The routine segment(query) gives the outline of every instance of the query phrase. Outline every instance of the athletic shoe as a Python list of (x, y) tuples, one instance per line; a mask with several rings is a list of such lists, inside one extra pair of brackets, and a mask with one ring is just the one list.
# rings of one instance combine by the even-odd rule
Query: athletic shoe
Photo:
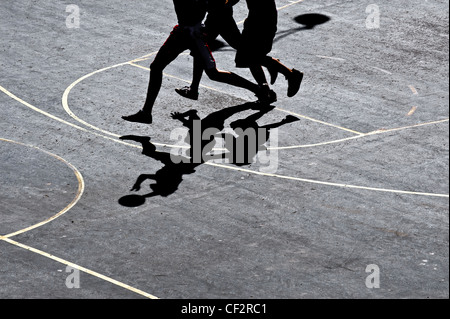
[(300, 89), (301, 84), (303, 80), (304, 74), (301, 72), (295, 69), (293, 69), (291, 75), (287, 76), (288, 84), (288, 97), (292, 97), (296, 95)]
[(259, 103), (269, 105), (277, 101), (277, 93), (270, 89), (268, 85), (262, 85), (264, 86), (260, 86), (260, 92), (256, 95)]
[[(267, 69), (271, 77), (271, 85), (273, 85), (275, 84), (278, 77), (279, 72), (278, 71), (276, 67), (274, 67), (268, 66)], [(277, 59), (275, 59), (279, 62), (281, 60)]]
[(180, 89), (175, 89), (176, 92), (180, 95), (186, 98), (193, 100), (198, 100), (199, 96), (199, 94), (198, 92), (194, 92), (190, 87), (184, 87)]

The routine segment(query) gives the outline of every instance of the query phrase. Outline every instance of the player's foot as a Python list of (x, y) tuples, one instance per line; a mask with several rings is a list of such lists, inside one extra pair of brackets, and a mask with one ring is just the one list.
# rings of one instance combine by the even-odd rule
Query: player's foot
[(260, 90), (256, 96), (257, 96), (258, 100), (258, 102), (262, 104), (269, 105), (277, 101), (277, 93), (270, 89), (268, 85), (261, 85), (260, 88)]
[(143, 144), (149, 143), (151, 140), (151, 138), (149, 137), (143, 136), (139, 136), (128, 135), (120, 137), (120, 140), (125, 140), (134, 141)]
[(304, 74), (301, 72), (295, 69), (293, 69), (291, 74), (287, 77), (288, 83), (288, 97), (292, 97), (296, 95), (300, 89), (301, 84), (303, 80)]
[[(274, 85), (278, 77), (279, 72), (278, 71), (277, 67), (272, 66), (268, 66), (267, 69), (270, 75), (271, 79), (271, 85)], [(276, 59), (277, 62), (281, 61), (278, 59)]]
[(152, 115), (140, 110), (139, 112), (133, 115), (127, 116), (123, 116), (122, 119), (126, 120), (126, 121), (138, 123), (147, 124), (152, 124)]
[(189, 87), (184, 87), (179, 89), (175, 89), (176, 92), (180, 95), (186, 98), (193, 100), (198, 100), (199, 96), (199, 93), (194, 91)]

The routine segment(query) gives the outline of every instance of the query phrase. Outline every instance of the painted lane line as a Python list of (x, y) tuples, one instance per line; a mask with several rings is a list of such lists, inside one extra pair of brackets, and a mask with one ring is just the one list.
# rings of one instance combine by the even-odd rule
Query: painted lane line
[[(176, 80), (190, 84), (192, 82), (181, 78), (164, 72), (163, 75), (170, 78), (176, 79)], [(200, 83), (200, 87), (211, 90), (217, 92), (229, 95), (229, 93), (220, 90), (212, 87), (201, 84)], [(129, 62), (128, 64), (135, 67), (145, 70), (150, 72), (151, 70), (150, 68), (142, 66), (138, 64), (132, 63), (134, 62)]]
[(353, 130), (340, 126), (330, 123), (319, 120), (306, 116), (290, 111), (282, 109), (277, 107), (276, 110), (293, 115), (297, 117), (305, 119), (309, 121), (315, 122), (323, 125), (332, 127), (345, 131), (358, 135), (365, 135), (365, 133), (363, 133)]
[(289, 7), (300, 3), (304, 1), (305, 0), (299, 0), (295, 1), (289, 1), (290, 3), (283, 6), (277, 8), (279, 12), (280, 11), (283, 10)]
[[(282, 109), (277, 107), (276, 110), (308, 120), (314, 122), (319, 123), (323, 125), (332, 127), (359, 135), (363, 135), (364, 133), (359, 132), (343, 127), (334, 124), (319, 120), (306, 116), (290, 111)], [(230, 93), (208, 86), (207, 86), (200, 84), (201, 87), (217, 92), (222, 93), (228, 95), (230, 95)], [(187, 83), (191, 83), (190, 81), (183, 79), (179, 77), (164, 73), (165, 76)], [(134, 66), (140, 68), (144, 70), (150, 71), (150, 68), (149, 68), (133, 63), (130, 62), (129, 65)], [(245, 100), (239, 97), (235, 97), (243, 100)]]
[(99, 137), (129, 146), (135, 147), (135, 145), (116, 139), (91, 131), (83, 127), (79, 126), (67, 121), (55, 116), (36, 107), (21, 99), (1, 86), (0, 85), (0, 90), (8, 96), (13, 99), (34, 111), (39, 113), (51, 119), (72, 127), (83, 132), (95, 135)]
[(319, 143), (292, 146), (282, 147), (273, 148), (273, 150), (282, 150), (295, 149), (308, 148), (328, 145), (346, 142), (349, 141), (368, 137), (370, 136), (382, 134), (386, 134), (390, 132), (394, 132), (409, 129), (438, 124), (449, 122), (449, 118), (441, 120), (423, 123), (402, 127), (398, 128), (388, 129), (382, 129), (378, 130), (368, 133), (356, 136)]
[(417, 90), (414, 86), (410, 85), (409, 84), (409, 88), (410, 88), (414, 95), (419, 95), (419, 94)]
[(315, 55), (318, 57), (324, 59), (328, 59), (333, 60), (340, 61), (344, 62), (348, 60), (345, 59), (336, 57), (325, 56), (319, 55)]
[[(272, 174), (267, 174), (255, 171), (242, 169), (228, 166), (210, 163), (205, 163), (208, 165), (255, 174), (272, 177), (277, 177), (281, 179), (288, 179), (317, 184), (322, 184), (332, 186), (351, 188), (370, 190), (413, 195), (441, 197), (449, 197), (449, 194), (436, 194), (395, 190), (390, 190), (379, 188), (375, 188), (335, 183), (330, 183), (311, 180)], [(360, 135), (345, 139), (334, 141), (328, 143), (337, 143), (354, 139), (360, 139), (364, 137), (398, 131), (419, 127), (447, 122), (450, 120), (445, 118), (445, 120), (441, 120), (413, 125), (405, 127), (384, 130), (382, 129), (364, 135)], [(142, 147), (127, 143), (122, 143), (122, 141), (106, 137), (94, 132), (91, 132), (81, 127), (83, 131), (91, 133), (119, 143), (141, 149)], [(17, 100), (29, 107), (31, 105), (16, 97)], [(38, 110), (39, 113), (51, 115), (42, 111), (37, 108), (33, 107), (34, 110)], [(73, 124), (69, 123), (71, 126), (75, 126)], [(3, 88), (3, 92), (7, 91)], [(321, 144), (326, 146), (326, 143)], [(54, 118), (56, 117), (52, 116), (50, 117)], [(1, 85), (0, 89), (2, 89)]]
[(393, 75), (393, 73), (383, 69), (376, 67), (370, 67), (372, 68), (387, 74), (389, 75)]
[[(133, 62), (133, 60), (108, 67), (95, 71), (82, 77), (71, 84), (65, 91), (62, 98), (62, 105), (64, 109), (73, 119), (89, 128), (107, 135), (114, 137), (113, 141), (118, 141), (123, 144), (128, 145), (131, 144), (118, 140), (121, 136), (121, 135), (111, 132), (105, 130), (95, 126), (79, 118), (70, 108), (68, 100), (71, 92), (76, 86), (85, 80), (95, 75), (109, 70), (128, 65), (148, 71), (150, 71), (150, 68), (142, 66)], [(277, 108), (279, 111), (298, 116), (304, 119), (325, 125), (360, 135), (364, 133), (362, 133), (333, 124), (318, 120), (289, 111), (283, 109)], [(157, 146), (172, 148), (179, 148), (179, 146), (155, 142), (153, 144)], [(201, 87), (221, 93), (229, 95), (229, 93), (220, 90), (206, 85), (201, 85)], [(172, 75), (165, 73), (166, 76), (185, 82), (190, 83), (188, 81)], [(19, 101), (24, 103), (6, 90), (2, 90), (7, 94)], [(147, 56), (155, 55), (158, 52), (153, 52)], [(108, 139), (112, 139), (100, 134), (98, 135)], [(24, 104), (30, 107), (26, 101)], [(55, 117), (54, 119), (61, 121)], [(61, 120), (64, 122), (69, 123), (63, 120)], [(90, 130), (84, 130), (88, 132)]]
[[(88, 269), (67, 261), (44, 252), (11, 240), (11, 238), (38, 228), (55, 220), (65, 214), (75, 206), (80, 201), (85, 189), (85, 183), (82, 175), (76, 167), (62, 158), (56, 155), (37, 147), (2, 138), (0, 138), (0, 141), (8, 142), (23, 146), (33, 148), (61, 161), (70, 167), (74, 172), (78, 182), (78, 188), (76, 196), (70, 204), (60, 212), (48, 219), (44, 221), (34, 225), (10, 234), (2, 236), (0, 236), (0, 240), (7, 242), (11, 244), (48, 258), (52, 259), (58, 262), (72, 267), (96, 277), (126, 289), (150, 299), (158, 299), (157, 297), (125, 284)], [(130, 144), (130, 146), (134, 146)]]
[(45, 252), (12, 240), (9, 238), (0, 235), (0, 240), (34, 253), (39, 255), (50, 259), (83, 272), (105, 281), (135, 293), (145, 297), (149, 299), (159, 299), (157, 297), (119, 281), (106, 276), (99, 273), (86, 268), (63, 259), (50, 254)]
[(62, 162), (72, 169), (78, 181), (78, 188), (76, 196), (68, 206), (55, 215), (48, 219), (37, 224), (7, 235), (0, 236), (0, 240), (7, 242), (11, 244), (29, 251), (51, 259), (58, 262), (79, 270), (103, 280), (107, 281), (113, 284), (126, 289), (150, 299), (158, 299), (157, 297), (125, 284), (93, 271), (75, 264), (49, 254), (26, 245), (21, 244), (16, 241), (11, 240), (10, 238), (38, 228), (55, 220), (63, 215), (73, 208), (80, 200), (85, 190), (85, 183), (82, 175), (76, 167), (59, 156), (34, 146), (2, 138), (0, 138), (1, 141), (32, 148), (40, 151)]
[(380, 192), (399, 194), (423, 196), (445, 198), (449, 198), (449, 194), (439, 194), (419, 192), (409, 191), (396, 190), (392, 189), (379, 188), (360, 186), (338, 183), (334, 183), (294, 177), (275, 174), (272, 174), (255, 171), (250, 170), (237, 167), (233, 167), (225, 165), (220, 164), (206, 163), (212, 166), (229, 169), (242, 172), (249, 173), (257, 175), (276, 178), (280, 179), (289, 180), (322, 185), (342, 188), (355, 189)]
[(407, 116), (411, 116), (416, 112), (417, 108), (416, 106), (413, 106), (411, 110), (408, 112)]
[(116, 68), (129, 64), (131, 62), (125, 62), (112, 66), (101, 69), (88, 74), (80, 78), (74, 82), (67, 88), (63, 94), (62, 101), (64, 110), (74, 119), (80, 123), (92, 129), (94, 129), (104, 134), (112, 136), (118, 138), (121, 136), (116, 134), (115, 134), (94, 126), (76, 116), (71, 110), (68, 105), (68, 98), (70, 93), (75, 86), (87, 79), (97, 74)]

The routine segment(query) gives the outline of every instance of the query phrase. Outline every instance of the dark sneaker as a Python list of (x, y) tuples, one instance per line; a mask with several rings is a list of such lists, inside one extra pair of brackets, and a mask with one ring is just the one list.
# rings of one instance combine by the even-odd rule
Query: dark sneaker
[(262, 104), (269, 105), (277, 101), (277, 94), (272, 89), (271, 91), (268, 85), (265, 85), (260, 87), (260, 92), (256, 95), (258, 99), (258, 103), (259, 102)]
[(287, 77), (288, 83), (288, 97), (292, 97), (296, 95), (300, 89), (301, 84), (303, 80), (304, 74), (301, 72), (297, 70), (293, 69), (292, 74)]
[(122, 119), (123, 119), (130, 122), (146, 124), (152, 124), (152, 115), (150, 114), (148, 114), (141, 110), (137, 113), (133, 115), (127, 116), (123, 116)]
[[(278, 71), (276, 67), (268, 66), (267, 69), (271, 77), (271, 85), (273, 85), (275, 84), (278, 77), (279, 72)], [(275, 59), (279, 62), (281, 60), (277, 59)]]
[(194, 92), (190, 87), (184, 87), (180, 89), (175, 89), (176, 92), (183, 97), (193, 100), (198, 100), (199, 96), (199, 94), (198, 92)]

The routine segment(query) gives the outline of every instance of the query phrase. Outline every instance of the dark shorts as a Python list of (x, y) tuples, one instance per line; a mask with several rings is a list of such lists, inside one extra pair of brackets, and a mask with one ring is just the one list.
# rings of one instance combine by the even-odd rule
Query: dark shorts
[(216, 68), (216, 63), (211, 51), (208, 46), (206, 41), (206, 37), (203, 32), (203, 28), (199, 26), (195, 27), (183, 27), (176, 25), (170, 35), (164, 44), (160, 49), (153, 62), (151, 67), (158, 67), (159, 69), (163, 69), (177, 58), (182, 53), (187, 50), (191, 50), (192, 55), (201, 59), (203, 63), (204, 68), (208, 70)]
[(277, 31), (277, 16), (272, 16), (267, 19), (260, 19), (252, 17), (248, 18), (245, 22), (240, 45), (237, 51), (235, 63), (238, 68), (247, 68), (255, 64), (260, 64), (264, 59), (272, 50), (274, 41)]
[(233, 7), (226, 7), (218, 11), (214, 11), (209, 13), (205, 22), (206, 31), (207, 35), (207, 43), (216, 40), (219, 35), (233, 48), (237, 50), (240, 44), (241, 38), (241, 33), (239, 28), (233, 16)]

